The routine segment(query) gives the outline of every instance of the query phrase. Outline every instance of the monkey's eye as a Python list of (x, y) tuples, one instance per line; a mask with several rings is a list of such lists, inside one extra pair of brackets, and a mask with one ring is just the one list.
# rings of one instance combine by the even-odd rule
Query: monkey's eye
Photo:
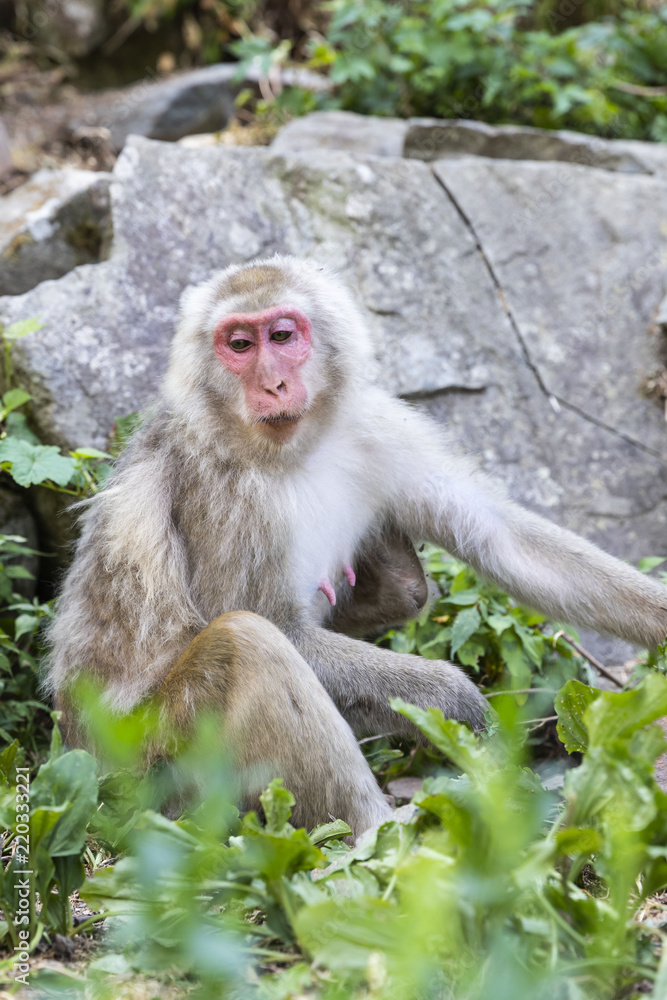
[(239, 338), (234, 340), (230, 341), (229, 345), (234, 352), (240, 353), (245, 351), (252, 346), (252, 341), (243, 338)]
[(271, 336), (271, 340), (281, 343), (289, 339), (292, 334), (292, 331), (286, 330), (279, 330), (274, 332)]

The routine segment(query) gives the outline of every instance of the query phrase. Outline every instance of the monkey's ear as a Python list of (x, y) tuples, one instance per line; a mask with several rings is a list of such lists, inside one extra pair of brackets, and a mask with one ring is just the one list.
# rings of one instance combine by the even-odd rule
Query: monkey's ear
[(209, 321), (216, 302), (216, 286), (214, 281), (210, 280), (196, 285), (188, 285), (181, 294), (179, 306), (179, 330), (195, 332)]
[(201, 296), (202, 284), (197, 285), (188, 285), (183, 291), (180, 296), (179, 303), (179, 313), (181, 318), (194, 312), (197, 308), (199, 304), (198, 300)]

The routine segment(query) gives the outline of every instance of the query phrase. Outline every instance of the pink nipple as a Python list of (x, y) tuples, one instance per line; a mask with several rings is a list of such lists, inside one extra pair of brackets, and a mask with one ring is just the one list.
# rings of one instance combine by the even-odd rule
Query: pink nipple
[(329, 601), (331, 606), (335, 606), (336, 602), (336, 597), (335, 592), (328, 578), (325, 578), (319, 583), (318, 590), (323, 592)]

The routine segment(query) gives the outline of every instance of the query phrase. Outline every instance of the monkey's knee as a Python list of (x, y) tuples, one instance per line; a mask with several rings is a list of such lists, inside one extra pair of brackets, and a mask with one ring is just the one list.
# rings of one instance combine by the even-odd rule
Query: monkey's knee
[(269, 621), (252, 612), (236, 611), (218, 616), (191, 641), (161, 685), (159, 696), (165, 717), (181, 730), (191, 728), (199, 711), (206, 710), (221, 710), (225, 715), (238, 716), (241, 705), (257, 707), (263, 703), (264, 710), (271, 714), (271, 703), (266, 697), (271, 691), (277, 696), (295, 672), (302, 675), (308, 667), (283, 633)]
[(220, 619), (216, 619), (191, 641), (163, 682), (158, 694), (163, 716), (179, 730), (189, 730), (194, 723), (198, 710), (203, 710), (205, 706), (223, 706), (227, 699), (229, 683), (229, 672), (235, 661), (237, 653), (233, 633), (221, 623)]

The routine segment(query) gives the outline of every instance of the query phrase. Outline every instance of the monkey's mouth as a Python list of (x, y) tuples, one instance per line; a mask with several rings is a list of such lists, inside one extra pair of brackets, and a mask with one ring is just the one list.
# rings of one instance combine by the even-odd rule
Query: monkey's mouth
[(297, 430), (297, 426), (304, 415), (303, 411), (294, 413), (281, 413), (269, 416), (258, 417), (255, 422), (259, 430), (270, 438), (280, 443), (284, 443), (291, 439)]
[(292, 426), (299, 422), (303, 416), (303, 411), (296, 413), (282, 413), (275, 415), (263, 417), (259, 417), (255, 422), (259, 424), (275, 428), (280, 428)]

